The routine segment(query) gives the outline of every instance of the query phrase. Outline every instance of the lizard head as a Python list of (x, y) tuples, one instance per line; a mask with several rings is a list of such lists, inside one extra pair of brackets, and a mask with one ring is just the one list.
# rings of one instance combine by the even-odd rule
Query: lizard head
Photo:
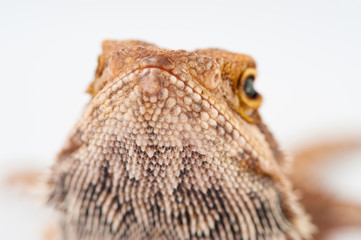
[[(259, 121), (258, 109), (262, 101), (262, 96), (255, 90), (253, 85), (257, 74), (255, 61), (250, 56), (228, 52), (228, 51), (216, 49), (208, 49), (198, 50), (192, 53), (181, 51), (171, 51), (158, 48), (151, 44), (139, 41), (124, 41), (120, 42), (112, 41), (105, 41), (103, 44), (103, 54), (98, 57), (98, 67), (96, 72), (95, 81), (89, 86), (88, 91), (93, 97), (107, 84), (113, 80), (114, 76), (118, 75), (123, 72), (130, 72), (135, 69), (146, 68), (158, 68), (166, 71), (185, 82), (191, 78), (194, 84), (209, 91), (211, 95), (218, 99), (218, 102), (226, 101), (230, 108), (236, 111), (246, 120), (250, 122)], [(106, 76), (102, 78), (104, 70), (110, 65), (106, 72)], [(148, 87), (151, 89), (156, 86), (150, 82)], [(139, 65), (134, 67), (134, 63)]]
[[(283, 169), (283, 156), (278, 150), (277, 144), (263, 123), (258, 112), (263, 97), (252, 88), (256, 75), (256, 64), (250, 56), (214, 49), (191, 51), (162, 49), (148, 43), (136, 41), (104, 41), (103, 52), (99, 57), (95, 78), (88, 89), (92, 99), (77, 124), (68, 144), (58, 158), (59, 164), (74, 161), (79, 169), (92, 169), (86, 179), (93, 185), (99, 184), (99, 189), (107, 188), (122, 204), (129, 203), (128, 209), (147, 226), (144, 212), (150, 211), (147, 216), (165, 214), (175, 226), (182, 225), (185, 231), (179, 230), (180, 238), (185, 239), (194, 236), (233, 236), (238, 239), (255, 239), (259, 236), (270, 236), (274, 239), (282, 239), (286, 236), (295, 239), (307, 236), (311, 229), (306, 217), (296, 201)], [(63, 195), (70, 194), (68, 189)], [(134, 206), (135, 202), (141, 205)]]
[[(105, 118), (110, 121), (118, 111), (118, 118), (128, 130), (121, 132), (129, 134), (133, 131), (138, 144), (143, 150), (151, 146), (175, 147), (194, 146), (198, 141), (198, 152), (206, 153), (208, 145), (203, 143), (204, 137), (215, 144), (219, 144), (219, 140), (229, 139), (234, 141), (233, 146), (228, 146), (236, 155), (238, 151), (246, 149), (255, 159), (262, 158), (257, 162), (259, 169), (269, 173), (276, 171), (277, 163), (282, 158), (272, 137), (262, 123), (258, 110), (263, 98), (252, 86), (257, 74), (255, 61), (249, 56), (216, 49), (208, 49), (191, 52), (162, 49), (148, 43), (137, 41), (104, 41), (103, 46), (103, 54), (99, 56), (97, 69), (94, 81), (87, 90), (93, 97), (92, 104), (106, 106), (111, 113), (106, 114)], [(153, 132), (157, 127), (160, 131)], [(145, 130), (150, 129), (151, 135)]]

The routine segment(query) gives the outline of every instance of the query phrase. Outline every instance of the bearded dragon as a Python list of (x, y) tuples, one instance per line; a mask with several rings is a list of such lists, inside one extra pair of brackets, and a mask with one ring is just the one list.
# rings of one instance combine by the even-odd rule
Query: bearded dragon
[(48, 182), (50, 187), (48, 202), (56, 210), (59, 227), (58, 237), (69, 240), (111, 239), (310, 239), (315, 230), (310, 218), (299, 201), (288, 175), (289, 161), (280, 150), (275, 139), (263, 122), (258, 110), (263, 99), (253, 86), (257, 73), (255, 61), (249, 56), (216, 49), (207, 49), (192, 51), (162, 49), (149, 43), (138, 41), (104, 41), (103, 52), (99, 57), (95, 78), (88, 89), (91, 99), (54, 163)]

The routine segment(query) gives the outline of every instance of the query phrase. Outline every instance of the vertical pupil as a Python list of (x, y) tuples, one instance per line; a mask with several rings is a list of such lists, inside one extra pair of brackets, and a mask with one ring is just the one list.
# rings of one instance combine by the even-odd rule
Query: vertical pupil
[(257, 96), (257, 92), (255, 90), (253, 85), (254, 83), (254, 77), (252, 76), (250, 76), (246, 78), (244, 86), (245, 93), (246, 93), (248, 97), (253, 98), (255, 98)]

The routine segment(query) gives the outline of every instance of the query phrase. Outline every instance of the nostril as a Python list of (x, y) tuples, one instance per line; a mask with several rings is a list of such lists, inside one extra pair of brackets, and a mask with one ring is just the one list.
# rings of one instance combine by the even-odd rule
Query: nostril
[(219, 69), (213, 69), (215, 70), (208, 72), (210, 73), (206, 73), (204, 77), (203, 84), (207, 89), (212, 90), (218, 87), (221, 82), (221, 74)]
[(161, 72), (162, 70), (155, 68), (145, 69), (144, 72), (139, 77), (137, 81), (140, 91), (149, 96), (151, 96), (157, 94), (161, 88), (162, 76)]

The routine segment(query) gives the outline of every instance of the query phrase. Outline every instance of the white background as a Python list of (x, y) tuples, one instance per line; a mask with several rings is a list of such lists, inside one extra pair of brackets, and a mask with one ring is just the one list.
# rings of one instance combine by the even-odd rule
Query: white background
[[(361, 136), (361, 1), (256, 1), (56, 1), (0, 0), (0, 176), (2, 180), (11, 169), (49, 166), (89, 98), (85, 91), (88, 85), (92, 81), (102, 40), (107, 39), (134, 39), (145, 40), (166, 48), (191, 50), (197, 48), (216, 47), (251, 55), (257, 60), (259, 75), (256, 86), (265, 98), (261, 113), (284, 149), (291, 150), (304, 145), (332, 138)], [(48, 214), (33, 201), (1, 186), (0, 193), (0, 239), (40, 239), (41, 231)], [(336, 166), (325, 169), (327, 187), (340, 196), (361, 203), (361, 165), (360, 154), (352, 154)], [(332, 239), (361, 239), (360, 230), (346, 230), (335, 235)]]

